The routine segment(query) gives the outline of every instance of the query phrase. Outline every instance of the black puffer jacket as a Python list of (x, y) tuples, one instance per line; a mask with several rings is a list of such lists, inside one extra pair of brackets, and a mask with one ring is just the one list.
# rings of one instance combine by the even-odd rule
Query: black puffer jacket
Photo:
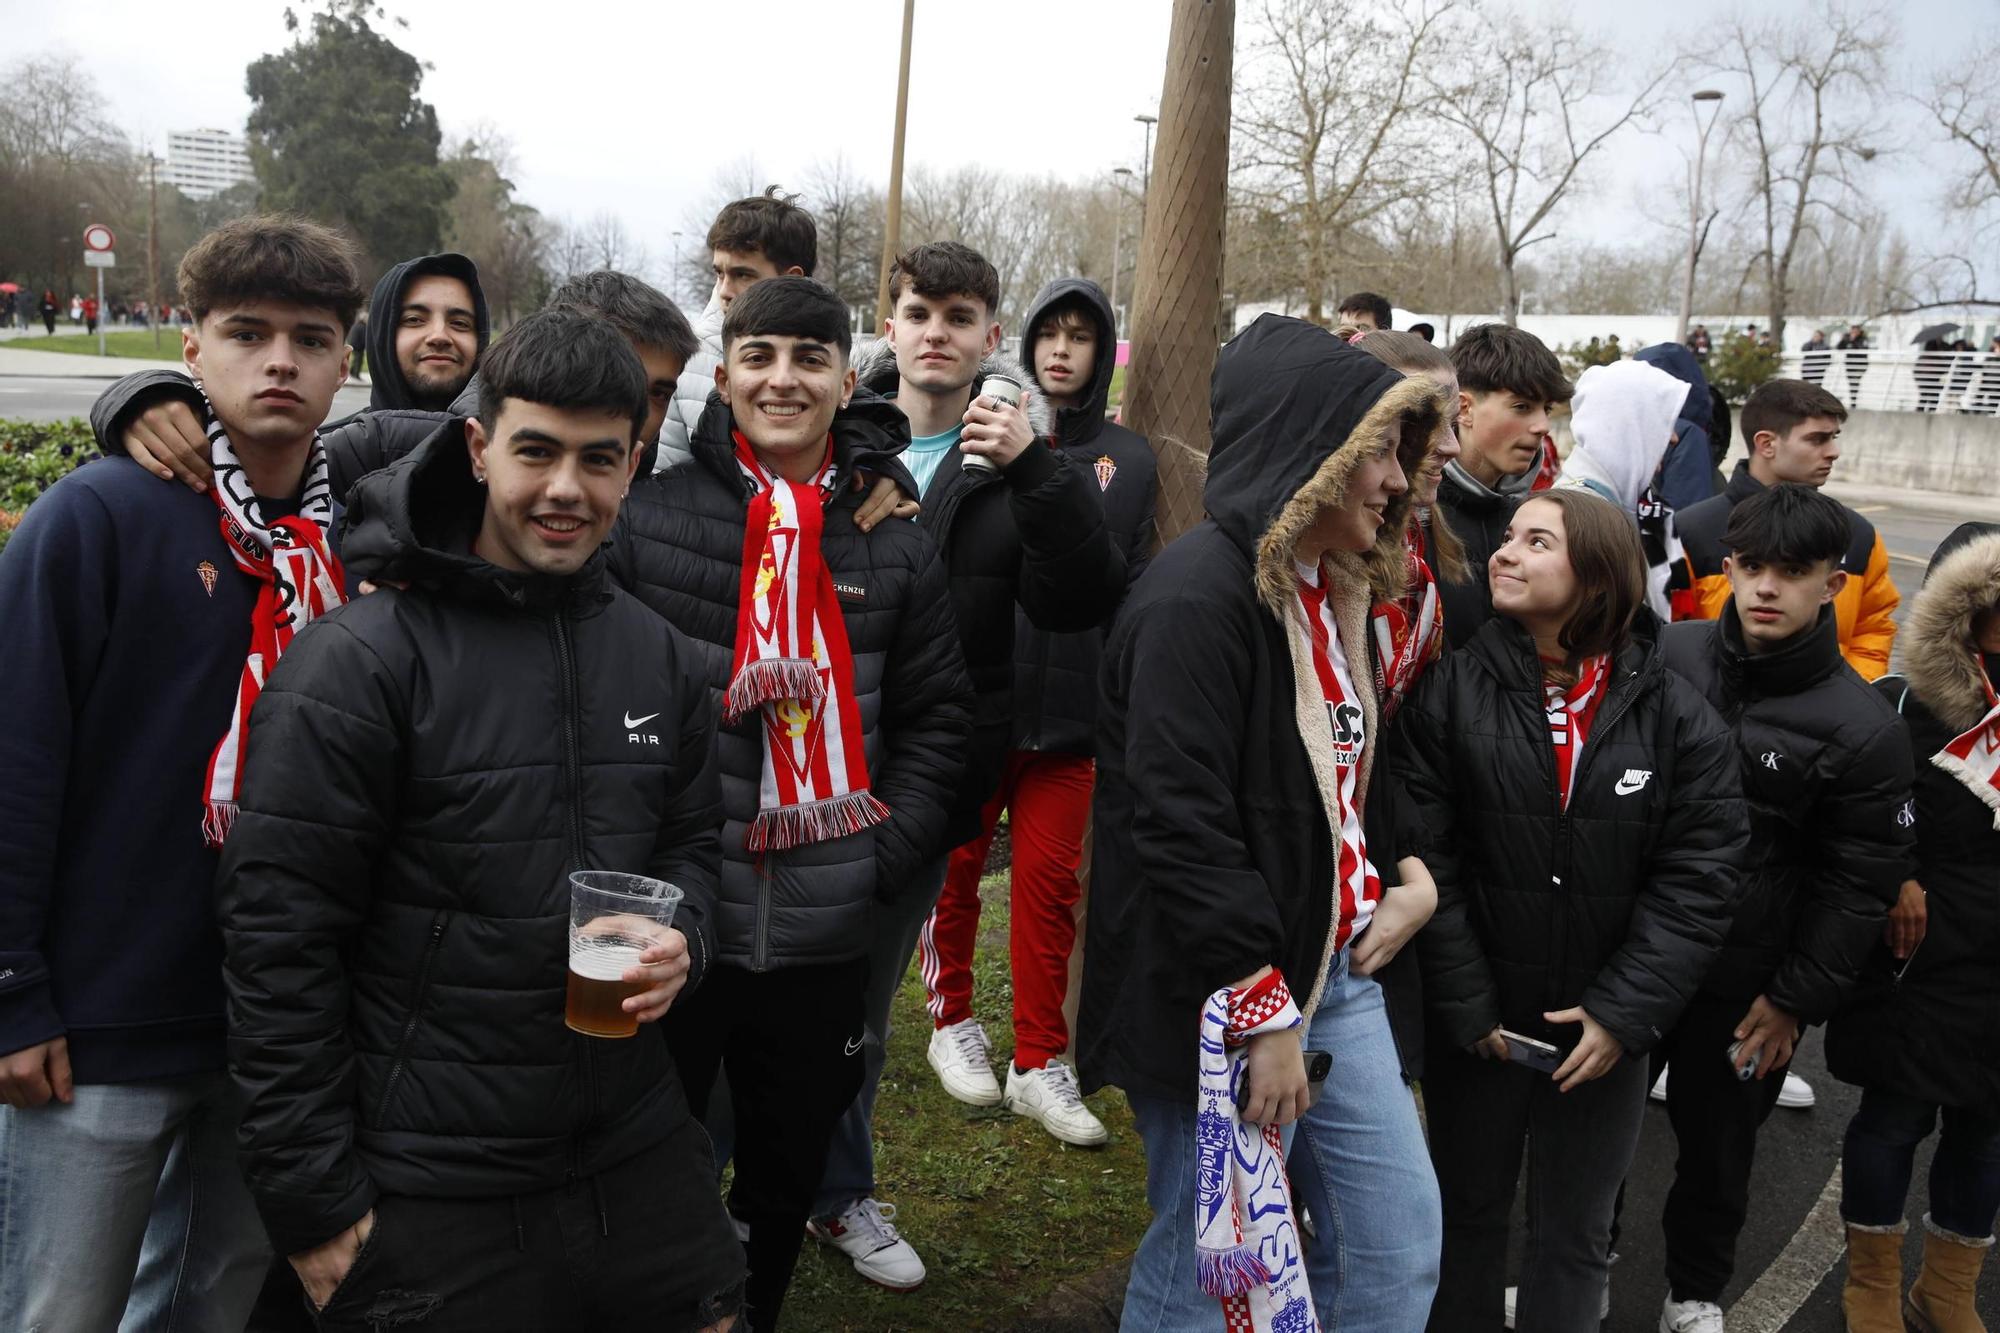
[(1454, 462), (1447, 465), (1438, 488), (1436, 504), (1464, 548), (1465, 580), (1452, 582), (1439, 569), (1438, 584), (1448, 646), (1455, 649), (1466, 645), (1493, 615), (1487, 565), (1502, 540), (1517, 499), (1481, 484)]
[[(1005, 760), (1011, 729), (1016, 603), (1034, 624), (1059, 632), (1080, 632), (1101, 625), (1117, 607), (1125, 588), (1124, 560), (1105, 522), (1094, 479), (1056, 450), (1036, 445), (1025, 450), (1003, 471), (963, 468), (959, 452), (949, 451), (928, 484), (919, 521), (945, 556), (952, 608), (976, 699), (971, 740), (947, 822), (944, 849), (978, 836), (981, 810), (996, 785)], [(856, 360), (860, 384), (879, 393), (894, 394), (899, 382), (893, 347), (884, 338)], [(995, 357), (982, 368), (1029, 382), (1017, 364)]]
[[(862, 497), (843, 484), (826, 511), (821, 553), (835, 580), (850, 646), (872, 790), (891, 810), (889, 821), (853, 835), (758, 857), (743, 846), (756, 815), (765, 749), (757, 716), (722, 731), (718, 740), (723, 793), (723, 867), (716, 921), (719, 958), (755, 970), (854, 958), (868, 949), (874, 902), (905, 890), (917, 865), (944, 848), (946, 807), (962, 773), (971, 702), (942, 561), (929, 537), (913, 523), (889, 522), (864, 535), (851, 521)], [(752, 490), (733, 457), (731, 408), (716, 398), (697, 424), (690, 460), (635, 482), (611, 548), (618, 580), (697, 644), (717, 715), (729, 680), (737, 629), (745, 521)], [(891, 403), (860, 390), (832, 424), (837, 466), (843, 479), (860, 467), (914, 487), (895, 456), (908, 442), (907, 421)]]
[[(1021, 327), (1030, 338), (1043, 314), (1058, 302), (1079, 297), (1089, 302), (1098, 328), (1094, 370), (1077, 406), (1057, 412), (1054, 441), (1073, 465), (1094, 480), (1113, 541), (1124, 553), (1127, 587), (1136, 582), (1151, 557), (1155, 539), (1157, 463), (1148, 440), (1105, 417), (1114, 369), (1116, 340), (1110, 303), (1100, 287), (1086, 279), (1069, 278), (1050, 283), (1032, 301)], [(1070, 635), (1042, 630), (1023, 612), (1016, 623), (1013, 745), (1015, 749), (1085, 755), (1093, 752), (1099, 669), (1109, 617), (1098, 627)]]
[(1912, 838), (1904, 823), (1912, 778), (1907, 733), (1894, 712), (1841, 658), (1833, 610), (1824, 608), (1818, 625), (1775, 654), (1747, 654), (1734, 601), (1718, 619), (1667, 626), (1661, 637), (1667, 666), (1694, 684), (1734, 730), (1751, 835), (1744, 862), (1740, 900), (1721, 953), (1702, 986), (1704, 993), (1747, 1001), (1761, 994), (1805, 1023), (1821, 1023), (1834, 1012), (1878, 939), (1905, 874)]
[(1841, 1080), (2000, 1118), (2000, 815), (1958, 777), (1934, 765), (1933, 756), (1980, 721), (1988, 709), (1983, 680), (2000, 681), (2000, 654), (1980, 656), (1972, 634), (1974, 618), (2000, 601), (2000, 524), (1965, 524), (1940, 545), (1898, 638), (1903, 675), (1882, 678), (1875, 686), (1908, 725), (1915, 771), (1913, 876), (1926, 891), (1928, 930), (1906, 967), (1878, 942), (1848, 1006), (1827, 1025), (1828, 1068)]
[[(569, 870), (617, 868), (670, 879), (688, 894), (677, 915), (698, 977), (713, 953), (708, 921), (717, 877), (719, 805), (711, 705), (696, 654), (676, 631), (604, 579), (601, 556), (567, 580), (504, 573), (468, 553), (482, 503), (461, 439), (449, 426), (397, 468), (377, 473), (352, 496), (344, 558), (356, 578), (410, 580), (411, 589), (364, 596), (314, 622), (289, 648), (252, 712), (240, 813), (224, 849), (217, 889), (230, 1005), (230, 1067), (249, 1103), (240, 1132), (246, 1176), (279, 1254), (318, 1245), (359, 1219), (380, 1192), (480, 1198), (536, 1191), (608, 1170), (667, 1135), (688, 1112), (661, 1038), (598, 1042), (564, 1027)], [(658, 715), (635, 733), (626, 716)]]
[[(1106, 647), (1100, 712), (1092, 886), (1078, 1025), (1078, 1066), (1087, 1089), (1114, 1083), (1130, 1092), (1192, 1102), (1197, 1084), (1197, 1032), (1202, 1005), (1213, 992), (1271, 964), (1283, 973), (1304, 1011), (1312, 1011), (1333, 950), (1337, 873), (1333, 733), (1316, 681), (1305, 695), (1294, 686), (1311, 665), (1298, 599), (1294, 550), (1322, 508), (1339, 502), (1359, 461), (1400, 421), (1433, 433), (1444, 409), (1444, 394), (1427, 376), (1406, 377), (1303, 320), (1265, 315), (1222, 350), (1212, 379), (1213, 441), (1204, 498), (1209, 516), (1153, 560), (1117, 619)], [(1372, 552), (1331, 554), (1330, 596), (1349, 663), (1366, 664), (1369, 608), (1376, 596), (1395, 595), (1408, 569), (1401, 538), (1408, 494), (1390, 506)], [(1358, 784), (1366, 792), (1378, 718), (1372, 672), (1351, 670), (1363, 717)]]
[(1560, 806), (1540, 668), (1533, 642), (1516, 622), (1498, 617), (1427, 672), (1414, 696), (1398, 713), (1391, 777), (1404, 788), (1398, 810), (1400, 854), (1421, 856), (1439, 884), (1439, 908), (1417, 939), (1432, 1035), (1464, 1048), (1499, 1026), (1568, 1046), (1578, 1029), (1546, 1024), (1542, 1013), (1581, 1005), (1634, 1056), (1647, 1050), (1673, 1025), (1714, 959), (1734, 912), (1746, 830), (1735, 749), (1727, 727), (1691, 685), (1665, 668), (1650, 630), (1618, 653), (1584, 745), (1567, 809)]

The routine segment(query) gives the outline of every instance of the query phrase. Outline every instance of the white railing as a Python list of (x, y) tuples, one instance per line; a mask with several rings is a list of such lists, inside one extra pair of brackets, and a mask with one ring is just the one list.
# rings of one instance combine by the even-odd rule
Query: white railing
[(1976, 352), (1924, 352), (1905, 349), (1844, 351), (1831, 348), (1823, 351), (1793, 351), (1782, 354), (1779, 375), (1821, 383), (1852, 410), (1911, 411), (2000, 415), (2000, 354)]

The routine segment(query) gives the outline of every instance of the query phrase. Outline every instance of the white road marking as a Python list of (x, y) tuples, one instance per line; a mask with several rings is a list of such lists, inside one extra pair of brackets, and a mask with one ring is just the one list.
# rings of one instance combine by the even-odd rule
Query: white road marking
[(1883, 504), (1856, 506), (1849, 506), (1853, 512), (1865, 514), (1888, 511), (1892, 506)]
[(1837, 1165), (1814, 1205), (1785, 1248), (1726, 1313), (1729, 1333), (1780, 1333), (1841, 1258), (1845, 1250), (1845, 1229), (1839, 1215), (1841, 1172)]

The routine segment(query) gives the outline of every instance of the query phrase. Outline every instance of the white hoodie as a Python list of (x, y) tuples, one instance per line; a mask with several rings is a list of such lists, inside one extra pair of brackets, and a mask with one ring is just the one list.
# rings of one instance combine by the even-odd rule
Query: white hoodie
[(1654, 480), (1669, 445), (1687, 392), (1686, 384), (1652, 364), (1632, 360), (1586, 368), (1577, 381), (1572, 402), (1572, 432), (1576, 441), (1555, 486), (1588, 489), (1616, 503), (1638, 521), (1649, 560), (1648, 605), (1664, 620), (1671, 618), (1667, 583), (1683, 552), (1671, 514), (1653, 491)]

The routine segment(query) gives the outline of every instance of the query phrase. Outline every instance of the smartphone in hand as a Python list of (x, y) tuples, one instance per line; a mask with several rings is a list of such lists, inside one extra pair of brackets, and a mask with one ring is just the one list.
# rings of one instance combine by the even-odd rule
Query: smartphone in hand
[[(1332, 1056), (1328, 1051), (1306, 1050), (1302, 1052), (1309, 1086), (1308, 1105), (1316, 1104), (1326, 1079), (1331, 1072)], [(1247, 1073), (1238, 1086), (1236, 1096), (1236, 1105), (1239, 1112), (1243, 1109), (1247, 1099), (1248, 1089)]]
[(1552, 1044), (1501, 1028), (1499, 1033), (1507, 1048), (1508, 1060), (1545, 1073), (1553, 1074), (1562, 1063), (1562, 1052)]

